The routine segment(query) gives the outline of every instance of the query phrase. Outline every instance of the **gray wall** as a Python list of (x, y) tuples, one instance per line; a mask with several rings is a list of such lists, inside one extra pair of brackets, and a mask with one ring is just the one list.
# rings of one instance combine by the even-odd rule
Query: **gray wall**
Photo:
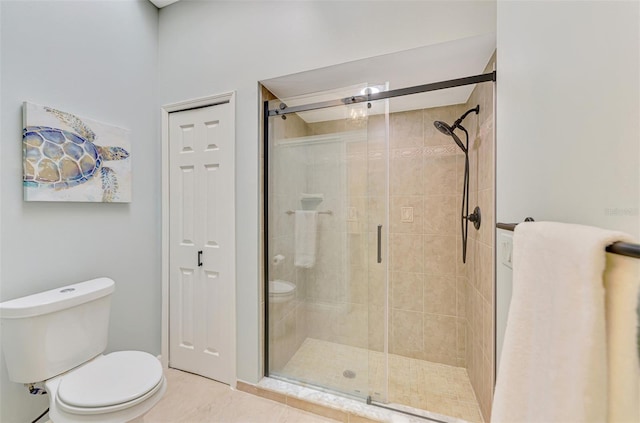
[(357, 1), (331, 2), (321, 1), (299, 2), (251, 1), (233, 2), (182, 1), (160, 10), (160, 99), (162, 104), (233, 90), (237, 91), (236, 199), (237, 267), (237, 317), (238, 379), (254, 383), (260, 378), (259, 251), (259, 110), (257, 81), (367, 57), (493, 32), (496, 26), (494, 1), (361, 2)]
[(598, 226), (627, 232), (640, 239), (640, 5), (637, 1), (577, 2), (502, 1), (498, 3), (497, 53), (498, 75), (497, 96), (497, 221), (515, 222), (531, 216), (538, 220), (552, 220)]
[[(580, 2), (498, 1), (497, 49), (498, 82), (497, 87), (497, 177), (496, 198), (498, 222), (518, 222), (529, 216), (539, 219), (597, 226), (627, 232), (640, 241), (640, 4), (636, 1)], [(502, 230), (497, 240), (497, 343), (500, 352), (507, 310), (511, 296), (511, 270), (502, 264)]]
[[(1, 130), (0, 134), (1, 192), (1, 247), (2, 255), (0, 300), (5, 300), (100, 276), (109, 276), (117, 282), (113, 299), (109, 349), (137, 349), (160, 354), (160, 185), (159, 112), (157, 97), (158, 11), (148, 0), (137, 1), (71, 2), (1, 2)], [(22, 199), (21, 103), (26, 100), (54, 107), (131, 130), (133, 185), (133, 200), (131, 204), (76, 203), (25, 203)], [(47, 407), (47, 397), (31, 397), (22, 385), (9, 382), (3, 359), (0, 368), (0, 422), (30, 422)]]

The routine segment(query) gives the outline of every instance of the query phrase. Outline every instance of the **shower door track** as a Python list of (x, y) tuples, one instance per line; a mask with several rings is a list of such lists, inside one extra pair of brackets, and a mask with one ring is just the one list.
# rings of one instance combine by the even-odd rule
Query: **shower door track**
[(386, 91), (377, 93), (372, 93), (365, 95), (351, 96), (339, 99), (296, 106), (289, 107), (281, 102), (279, 108), (268, 110), (265, 117), (282, 116), (289, 114), (321, 109), (331, 107), (368, 102), (409, 95), (474, 84), (492, 81), (496, 81), (496, 71), (488, 73), (444, 81)]
[(372, 400), (370, 395), (367, 399), (366, 403), (369, 405), (400, 413), (414, 417), (416, 417), (430, 421), (438, 423), (447, 423), (445, 421), (407, 411), (397, 408), (392, 407)]

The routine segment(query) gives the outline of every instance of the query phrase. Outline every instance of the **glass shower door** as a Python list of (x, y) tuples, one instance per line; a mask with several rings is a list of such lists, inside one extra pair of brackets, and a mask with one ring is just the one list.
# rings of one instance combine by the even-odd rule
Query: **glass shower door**
[(369, 241), (366, 274), (368, 290), (369, 329), (368, 354), (370, 400), (385, 404), (388, 400), (388, 329), (389, 325), (388, 304), (389, 287), (388, 280), (388, 271), (389, 195), (389, 146), (388, 142), (389, 132), (389, 100), (382, 100), (368, 103), (369, 115), (367, 130), (367, 155), (366, 159), (367, 175), (366, 200), (367, 204), (367, 232)]
[[(266, 236), (268, 288), (267, 297), (268, 375), (333, 391), (364, 399), (372, 395), (382, 400), (386, 387), (386, 369), (373, 364), (385, 365), (384, 355), (386, 310), (384, 296), (377, 301), (372, 295), (386, 295), (386, 274), (378, 263), (378, 225), (382, 224), (386, 215), (385, 195), (386, 179), (372, 185), (372, 179), (386, 174), (385, 160), (380, 160), (374, 172), (370, 158), (382, 155), (386, 144), (376, 139), (382, 150), (372, 147), (370, 122), (381, 123), (384, 137), (384, 117), (370, 116), (374, 110), (365, 103), (333, 107), (269, 117), (265, 149), (267, 153), (267, 232)], [(269, 101), (269, 110), (283, 110), (320, 101), (322, 96)], [(325, 99), (342, 97), (341, 92), (323, 93)], [(348, 89), (350, 95), (364, 89), (357, 87)], [(375, 284), (371, 279), (375, 272)]]

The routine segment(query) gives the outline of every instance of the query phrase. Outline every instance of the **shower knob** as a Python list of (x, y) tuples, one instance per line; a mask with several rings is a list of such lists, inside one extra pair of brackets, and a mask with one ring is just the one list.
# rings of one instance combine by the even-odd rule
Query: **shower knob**
[(469, 221), (473, 222), (473, 224), (476, 230), (480, 230), (479, 229), (481, 225), (481, 212), (480, 207), (476, 206), (472, 214), (469, 215), (465, 218)]

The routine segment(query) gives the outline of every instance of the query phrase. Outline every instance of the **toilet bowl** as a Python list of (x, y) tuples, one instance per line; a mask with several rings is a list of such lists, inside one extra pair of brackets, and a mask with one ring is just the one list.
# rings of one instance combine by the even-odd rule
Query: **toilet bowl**
[(289, 301), (295, 297), (296, 285), (291, 282), (282, 280), (273, 280), (269, 282), (269, 301), (273, 303), (280, 303)]
[(45, 386), (50, 397), (49, 416), (53, 422), (66, 422), (71, 423), (90, 422), (113, 423), (129, 421), (149, 411), (162, 397), (166, 389), (166, 381), (159, 361), (150, 354), (138, 351), (121, 351), (99, 356), (87, 363), (62, 375), (46, 381)]
[(2, 345), (10, 381), (22, 384), (33, 385), (44, 381), (45, 389), (49, 395), (49, 418), (54, 423), (79, 423), (83, 422), (122, 423), (132, 420), (146, 413), (160, 400), (166, 389), (166, 382), (160, 362), (151, 354), (140, 351), (121, 351), (104, 354), (107, 344), (111, 296), (115, 288), (114, 280), (106, 278), (100, 278), (0, 303), (0, 317), (2, 324)]

